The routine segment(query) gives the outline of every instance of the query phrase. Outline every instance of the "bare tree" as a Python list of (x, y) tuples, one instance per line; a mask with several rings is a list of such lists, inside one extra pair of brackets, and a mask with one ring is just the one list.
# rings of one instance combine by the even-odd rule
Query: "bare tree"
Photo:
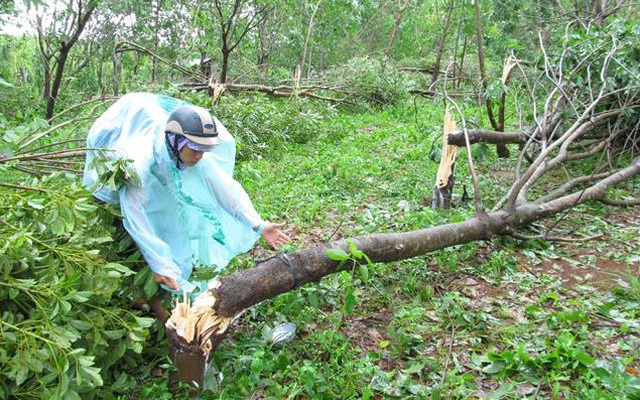
[[(449, 0), (447, 9), (443, 20), (440, 25), (442, 30), (440, 35), (436, 38), (435, 48), (436, 56), (433, 70), (432, 75), (432, 82), (430, 86), (430, 90), (434, 90), (437, 81), (441, 66), (442, 58), (444, 51), (444, 45), (448, 34), (452, 24), (451, 19), (455, 4), (455, 0)], [(458, 50), (454, 48), (454, 52)], [(436, 6), (437, 7), (437, 2), (435, 2)]]
[[(488, 117), (493, 129), (500, 132), (504, 130), (504, 102), (500, 106), (500, 114), (501, 118), (496, 119), (493, 112), (493, 103), (491, 99), (487, 97), (486, 93), (488, 88), (487, 74), (486, 73), (483, 40), (482, 15), (480, 0), (474, 0), (475, 8), (475, 17), (477, 44), (478, 58), (481, 80), (481, 85), (485, 99), (485, 103)], [(509, 157), (510, 154), (508, 149), (504, 144), (499, 144), (495, 146), (499, 157), (504, 158)]]
[(230, 54), (242, 41), (249, 31), (258, 26), (263, 19), (267, 17), (269, 8), (266, 4), (258, 4), (248, 0), (235, 0), (231, 1), (219, 0), (214, 0), (214, 6), (213, 15), (214, 19), (219, 25), (221, 52), (222, 58), (220, 68), (219, 83), (226, 83), (228, 74)]
[(386, 58), (388, 58), (392, 48), (401, 22), (405, 11), (411, 0), (405, 0), (403, 3), (402, 0), (397, 0), (397, 4), (398, 8), (394, 16), (394, 24), (391, 32), (388, 39), (388, 43), (384, 53)]
[[(315, 24), (315, 18), (323, 0), (318, 0), (309, 19), (309, 22), (307, 28), (307, 32), (305, 38), (302, 57), (300, 63), (301, 72), (305, 70), (305, 64), (307, 61), (307, 57), (309, 49), (310, 42), (314, 28)], [(307, 70), (306, 76), (309, 76), (311, 68), (311, 62), (309, 58), (309, 66)]]
[[(76, 44), (95, 11), (98, 3), (94, 0), (71, 0), (67, 3), (57, 2), (51, 6), (54, 10), (49, 10), (45, 17), (44, 10), (40, 7), (33, 23), (37, 31), (39, 50), (43, 60), (44, 74), (44, 81), (42, 95), (47, 103), (46, 112), (46, 119), (53, 117), (57, 97), (63, 80), (66, 65), (71, 53), (72, 48)], [(62, 4), (65, 8), (59, 9)]]

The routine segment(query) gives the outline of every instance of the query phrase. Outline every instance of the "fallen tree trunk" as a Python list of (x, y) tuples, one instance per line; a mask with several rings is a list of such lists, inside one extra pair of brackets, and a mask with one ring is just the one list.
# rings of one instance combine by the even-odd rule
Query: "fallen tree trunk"
[[(470, 144), (478, 143), (497, 144), (524, 144), (528, 138), (524, 133), (513, 133), (493, 131), (484, 129), (475, 129), (471, 130), (467, 130)], [(465, 146), (464, 132), (458, 131), (457, 132), (449, 134), (447, 138), (447, 143), (450, 145), (461, 146)]]
[[(172, 354), (188, 352), (194, 356), (189, 359), (201, 359), (205, 364), (200, 366), (203, 371), (214, 350), (228, 333), (233, 321), (247, 309), (254, 305), (311, 282), (316, 282), (328, 275), (352, 268), (353, 262), (339, 262), (328, 257), (327, 250), (339, 248), (349, 252), (350, 244), (368, 256), (371, 262), (393, 262), (426, 254), (433, 251), (478, 240), (488, 240), (497, 235), (511, 234), (518, 228), (561, 212), (591, 200), (607, 201), (606, 193), (609, 188), (635, 176), (640, 176), (640, 158), (636, 158), (629, 166), (610, 175), (587, 188), (549, 201), (543, 204), (525, 203), (510, 211), (504, 210), (479, 214), (463, 222), (449, 224), (403, 233), (372, 234), (320, 245), (313, 248), (289, 254), (283, 254), (262, 263), (255, 268), (216, 278), (210, 283), (208, 292), (198, 298), (190, 308), (178, 307), (166, 324), (167, 334), (173, 348)], [(191, 363), (180, 377), (184, 380), (202, 382), (193, 378), (195, 366)], [(175, 361), (178, 366), (184, 357), (182, 353)]]
[[(273, 97), (305, 97), (317, 100), (327, 101), (338, 104), (355, 104), (346, 98), (348, 96), (354, 96), (354, 94), (349, 92), (341, 85), (332, 85), (298, 86), (300, 87), (283, 85), (275, 86), (270, 86), (259, 84), (240, 84), (228, 83), (224, 84), (198, 83), (191, 83), (183, 84), (182, 87), (191, 90), (201, 90), (220, 91), (220, 90), (232, 92), (257, 92), (264, 93)], [(333, 92), (346, 97), (331, 97), (318, 94), (319, 91), (328, 91)]]
[(347, 249), (347, 243), (352, 242), (374, 262), (391, 262), (410, 258), (448, 247), (479, 240), (486, 240), (495, 235), (508, 234), (517, 228), (548, 217), (591, 200), (604, 200), (607, 189), (627, 179), (640, 175), (640, 157), (628, 167), (600, 181), (591, 187), (539, 205), (529, 203), (518, 207), (513, 212), (499, 211), (476, 216), (463, 222), (448, 224), (411, 232), (397, 233), (372, 234), (334, 242), (269, 260), (252, 269), (217, 278), (210, 291), (216, 301), (212, 309), (216, 314), (226, 317), (233, 317), (244, 310), (260, 302), (310, 282), (319, 281), (322, 277), (351, 267), (347, 264), (340, 268), (339, 263), (326, 257), (326, 250), (333, 248)]

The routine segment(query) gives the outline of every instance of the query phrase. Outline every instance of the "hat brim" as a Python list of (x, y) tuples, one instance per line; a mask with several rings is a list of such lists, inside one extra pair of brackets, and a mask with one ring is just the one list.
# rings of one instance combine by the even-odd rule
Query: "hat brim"
[(206, 152), (210, 152), (214, 150), (217, 146), (217, 144), (210, 145), (208, 144), (203, 144), (194, 142), (186, 137), (183, 138), (186, 140), (186, 146), (195, 151)]
[(221, 139), (217, 136), (219, 135), (213, 136), (197, 136), (186, 133), (181, 134), (184, 136), (192, 142), (200, 145), (207, 146), (215, 146), (219, 144)]

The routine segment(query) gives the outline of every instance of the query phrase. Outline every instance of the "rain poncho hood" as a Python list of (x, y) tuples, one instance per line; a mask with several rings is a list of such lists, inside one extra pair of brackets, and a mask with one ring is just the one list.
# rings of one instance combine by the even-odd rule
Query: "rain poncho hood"
[[(176, 279), (181, 290), (206, 289), (206, 282), (189, 281), (194, 266), (212, 267), (219, 270), (225, 267), (234, 256), (251, 248), (259, 238), (259, 228), (264, 224), (244, 189), (232, 177), (235, 161), (235, 141), (220, 121), (214, 118), (221, 142), (210, 152), (206, 152), (198, 163), (181, 170), (167, 148), (164, 130), (168, 117), (173, 110), (188, 103), (168, 97), (145, 93), (132, 93), (124, 96), (112, 105), (91, 127), (87, 141), (88, 149), (83, 183), (100, 200), (113, 204), (120, 204), (125, 228), (135, 241), (150, 267), (155, 273)], [(96, 188), (97, 174), (93, 158), (103, 155), (98, 149), (109, 149), (106, 153), (111, 158), (118, 157), (132, 160), (140, 184), (130, 182), (115, 191), (105, 186)]]

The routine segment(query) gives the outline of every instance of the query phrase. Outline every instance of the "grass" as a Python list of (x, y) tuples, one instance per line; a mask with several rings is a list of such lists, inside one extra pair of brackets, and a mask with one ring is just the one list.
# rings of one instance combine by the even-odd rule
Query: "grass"
[[(640, 399), (639, 361), (640, 327), (637, 322), (640, 311), (639, 255), (637, 217), (599, 206), (585, 206), (565, 219), (568, 227), (582, 233), (607, 232), (606, 241), (574, 243), (521, 242), (506, 238), (458, 246), (397, 263), (372, 265), (364, 272), (340, 273), (263, 303), (248, 311), (215, 353), (215, 364), (225, 377), (218, 391), (201, 393), (203, 399), (249, 398), (254, 399), (364, 399), (376, 398), (455, 399), (595, 399)], [(458, 203), (463, 184), (472, 191), (463, 155), (457, 165), (456, 209), (435, 211), (429, 208), (437, 161), (439, 112), (406, 108), (366, 114), (336, 116), (313, 143), (287, 145), (280, 156), (248, 161), (239, 165), (237, 175), (266, 219), (286, 222), (296, 248), (307, 248), (318, 242), (375, 232), (405, 231), (466, 219), (474, 213), (472, 203)], [(512, 161), (494, 160), (492, 148), (476, 160), (484, 196), (489, 205), (502, 194)], [(297, 338), (289, 344), (273, 345), (262, 333), (283, 321), (297, 324)], [(142, 398), (161, 398), (167, 394), (166, 383), (162, 378), (147, 383)], [(604, 260), (617, 263), (616, 273), (604, 270)], [(234, 268), (246, 266), (247, 256), (240, 257)]]

